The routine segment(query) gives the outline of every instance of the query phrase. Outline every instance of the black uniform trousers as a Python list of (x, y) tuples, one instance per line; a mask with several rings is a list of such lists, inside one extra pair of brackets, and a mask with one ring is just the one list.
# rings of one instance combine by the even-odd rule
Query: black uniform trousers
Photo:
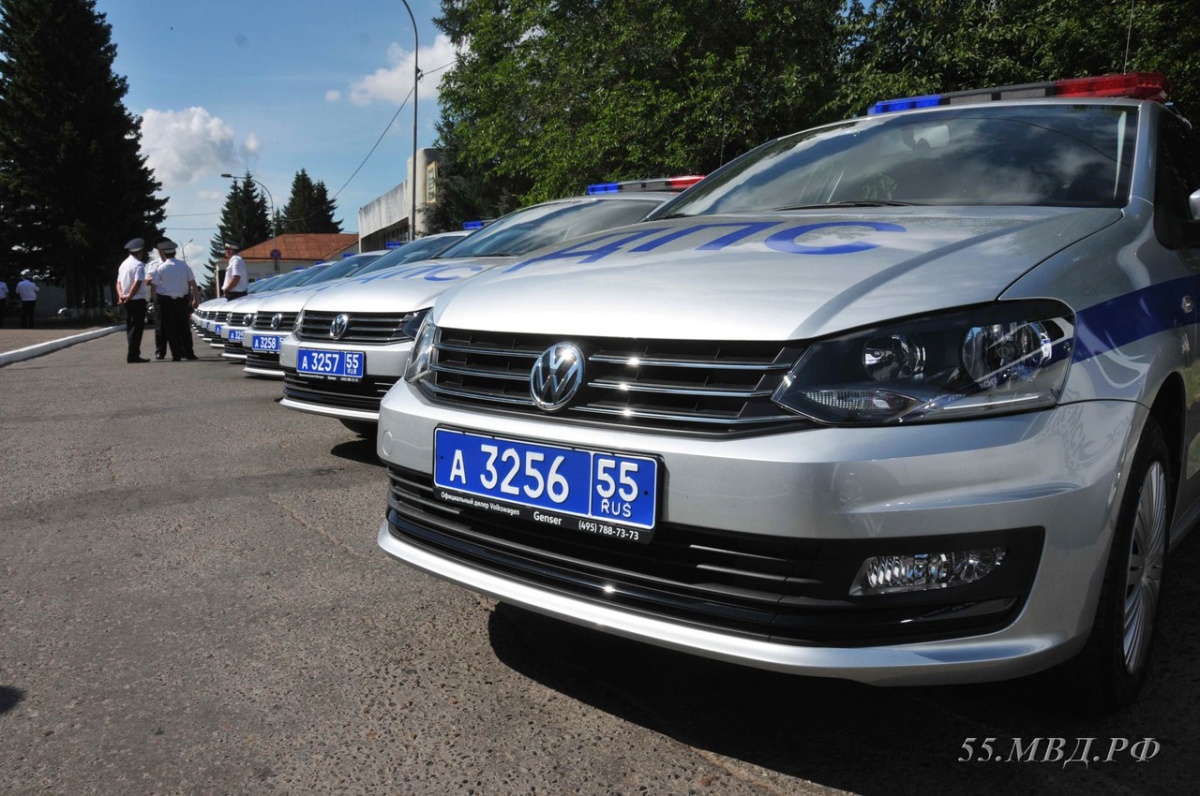
[(188, 297), (167, 297), (160, 294), (156, 298), (159, 322), (163, 329), (163, 334), (173, 359), (188, 358), (194, 357), (193, 340), (188, 324), (190, 301)]
[(140, 358), (141, 345), (144, 331), (146, 314), (148, 302), (146, 299), (132, 299), (125, 303), (127, 343), (127, 361), (134, 361)]

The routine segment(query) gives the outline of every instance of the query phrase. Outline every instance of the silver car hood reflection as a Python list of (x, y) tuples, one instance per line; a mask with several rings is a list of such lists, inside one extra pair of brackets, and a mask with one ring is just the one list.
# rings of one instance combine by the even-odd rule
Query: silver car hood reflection
[(1123, 213), (1116, 209), (910, 207), (875, 211), (780, 213), (758, 216), (711, 216), (652, 221), (575, 240), (534, 253), (453, 286), (435, 306), (435, 323), (444, 327), (568, 335), (610, 336), (626, 334), (691, 339), (783, 340), (809, 338), (912, 314), (992, 301), (1027, 271), (1062, 249), (1119, 221)]

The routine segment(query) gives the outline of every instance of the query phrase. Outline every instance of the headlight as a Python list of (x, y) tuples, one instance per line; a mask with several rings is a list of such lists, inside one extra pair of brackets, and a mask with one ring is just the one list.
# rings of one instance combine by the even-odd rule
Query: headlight
[(302, 309), (297, 315), (293, 325), (292, 332), (298, 336), (302, 330), (303, 324), (303, 320), (304, 314)]
[(245, 313), (242, 318), (242, 326), (249, 327), (253, 325), (255, 318), (255, 313)]
[(1071, 359), (1074, 339), (1074, 317), (1067, 308), (1053, 301), (1003, 303), (917, 319), (817, 342), (811, 345), (775, 392), (774, 402), (820, 422), (835, 424), (882, 424), (954, 419), (1045, 408), (1054, 405), (1062, 392)]
[(419, 333), (422, 323), (429, 312), (429, 307), (409, 314), (401, 327), (401, 335), (407, 339), (415, 339)]
[(421, 380), (431, 372), (433, 351), (437, 333), (436, 327), (430, 319), (426, 318), (416, 335), (411, 353), (408, 360), (404, 377), (407, 382), (414, 383)]

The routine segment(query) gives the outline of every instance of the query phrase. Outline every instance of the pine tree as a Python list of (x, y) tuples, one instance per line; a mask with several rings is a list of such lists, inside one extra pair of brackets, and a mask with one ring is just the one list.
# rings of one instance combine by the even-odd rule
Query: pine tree
[(335, 219), (337, 211), (335, 201), (329, 196), (327, 188), (323, 181), (319, 181), (315, 184), (314, 195), (314, 202), (317, 209), (314, 232), (331, 233), (339, 233), (343, 231), (341, 222)]
[(218, 234), (211, 240), (209, 260), (205, 267), (208, 277), (208, 287), (212, 287), (215, 282), (215, 276), (225, 258), (225, 241), (235, 241), (245, 249), (273, 237), (273, 230), (266, 197), (258, 191), (251, 174), (248, 170), (240, 181), (235, 179), (223, 206), (218, 224)]
[(332, 233), (341, 232), (341, 224), (334, 219), (336, 208), (323, 182), (314, 183), (305, 170), (301, 169), (294, 178), (290, 197), (282, 212), (280, 231), (288, 233)]
[(123, 106), (128, 82), (113, 72), (116, 50), (105, 16), (95, 10), (95, 0), (0, 0), (0, 227), (3, 231), (0, 269), (13, 272), (28, 269), (38, 277), (65, 287), (70, 305), (98, 306), (114, 280), (126, 240), (138, 236), (154, 241), (161, 236), (166, 200), (155, 195), (160, 188), (140, 151), (140, 120)]

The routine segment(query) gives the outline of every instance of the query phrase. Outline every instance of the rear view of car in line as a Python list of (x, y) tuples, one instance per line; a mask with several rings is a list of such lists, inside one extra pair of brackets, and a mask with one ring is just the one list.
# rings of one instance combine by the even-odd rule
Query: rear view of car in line
[(1167, 105), (1161, 75), (1129, 74), (882, 102), (869, 115), (773, 140), (727, 165), (634, 227), (575, 240), (459, 282), (440, 296), (418, 330), (404, 377), (381, 404), (376, 449), (389, 470), (390, 493), (378, 545), (402, 562), (505, 602), (634, 639), (749, 666), (884, 685), (987, 682), (1058, 668), (1078, 700), (1107, 711), (1133, 702), (1149, 671), (1163, 580), (1167, 559), (1200, 514), (1200, 408), (1197, 299), (1200, 295), (1200, 142), (1189, 124)]

